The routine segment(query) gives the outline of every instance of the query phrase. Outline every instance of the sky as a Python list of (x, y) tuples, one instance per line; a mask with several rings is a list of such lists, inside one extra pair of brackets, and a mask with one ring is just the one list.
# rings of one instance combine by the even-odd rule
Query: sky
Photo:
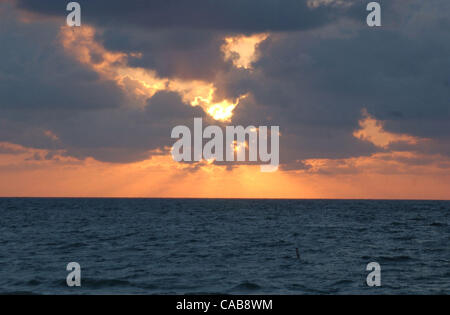
[[(366, 6), (369, 1), (353, 0), (177, 0), (81, 1), (81, 27), (67, 27), (66, 0), (0, 0), (0, 196), (59, 197), (179, 197), (202, 198), (334, 198), (371, 199), (450, 199), (450, 0), (401, 0), (379, 1), (382, 9), (382, 27), (368, 27)], [(171, 157), (171, 130), (178, 125), (191, 125), (197, 116), (209, 125), (280, 126), (280, 166), (276, 172), (262, 173), (257, 165), (203, 161), (196, 163), (177, 163)]]

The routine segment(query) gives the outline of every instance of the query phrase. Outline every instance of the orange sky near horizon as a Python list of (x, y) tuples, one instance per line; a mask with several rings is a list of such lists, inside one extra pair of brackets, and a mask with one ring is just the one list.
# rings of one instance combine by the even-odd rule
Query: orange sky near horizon
[[(355, 158), (344, 160), (316, 160), (308, 161), (313, 167), (308, 171), (279, 171), (272, 173), (262, 173), (258, 166), (238, 166), (229, 171), (224, 167), (205, 163), (197, 169), (175, 162), (169, 155), (158, 155), (144, 161), (125, 164), (119, 164), (100, 162), (91, 158), (80, 160), (55, 154), (51, 159), (44, 159), (48, 152), (44, 150), (30, 149), (15, 145), (0, 143), (0, 148), (8, 148), (10, 152), (0, 154), (0, 196), (5, 197), (138, 197), (203, 198), (263, 198), (362, 199), (423, 199), (450, 200), (450, 171), (443, 172), (437, 165), (409, 167), (395, 160), (395, 155), (379, 154), (371, 157)], [(405, 153), (396, 153), (404, 157)]]

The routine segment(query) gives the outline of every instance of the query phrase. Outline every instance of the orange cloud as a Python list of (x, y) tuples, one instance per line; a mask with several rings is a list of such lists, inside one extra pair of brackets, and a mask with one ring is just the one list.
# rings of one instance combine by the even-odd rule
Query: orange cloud
[[(450, 199), (450, 158), (439, 154), (426, 154), (413, 151), (387, 151), (374, 154), (370, 156), (355, 157), (343, 159), (309, 159), (301, 162), (306, 166), (306, 170), (291, 172), (301, 176), (305, 176), (313, 182), (320, 183), (317, 187), (326, 198), (385, 199)], [(415, 145), (421, 142), (430, 140), (403, 134), (390, 133), (384, 130), (383, 123), (370, 116), (364, 109), (359, 131), (355, 131), (353, 135), (361, 140), (368, 141), (381, 148), (388, 149), (391, 144), (402, 142), (411, 145)]]
[(402, 142), (413, 145), (421, 141), (426, 140), (404, 134), (391, 133), (384, 130), (383, 123), (377, 120), (368, 114), (367, 110), (363, 110), (363, 119), (359, 121), (359, 124), (361, 129), (354, 132), (353, 134), (356, 138), (373, 143), (376, 146), (383, 148), (388, 148), (390, 144)]
[(439, 176), (440, 173), (450, 171), (450, 159), (441, 155), (430, 155), (413, 152), (390, 152), (376, 153), (370, 156), (356, 157), (344, 159), (309, 159), (302, 162), (308, 166), (308, 172), (313, 173), (317, 173), (333, 175), (344, 174), (360, 174), (365, 173), (399, 175), (407, 174), (426, 175), (432, 175)]

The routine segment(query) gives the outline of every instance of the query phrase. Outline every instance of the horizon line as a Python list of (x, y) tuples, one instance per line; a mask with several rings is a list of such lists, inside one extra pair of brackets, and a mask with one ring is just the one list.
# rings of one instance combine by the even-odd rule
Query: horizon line
[(263, 198), (259, 197), (255, 198), (251, 197), (236, 197), (232, 198), (222, 197), (124, 197), (116, 196), (114, 197), (106, 196), (41, 196), (0, 196), (0, 199), (154, 199), (152, 200), (161, 199), (165, 199), (169, 200), (173, 199), (196, 200), (280, 200), (317, 201), (322, 200), (327, 201), (433, 201), (450, 202), (450, 199), (418, 199), (404, 198), (406, 199), (398, 198), (275, 198), (277, 197), (269, 198)]

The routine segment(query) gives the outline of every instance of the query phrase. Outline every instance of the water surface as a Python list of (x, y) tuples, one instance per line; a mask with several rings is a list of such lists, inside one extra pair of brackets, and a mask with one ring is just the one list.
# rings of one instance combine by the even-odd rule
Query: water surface
[[(61, 294), (71, 293), (92, 294), (197, 294), (207, 293), (242, 294), (450, 294), (450, 202), (434, 201), (347, 201), (325, 200), (211, 200), (159, 199), (58, 199), (2, 198), (0, 202), (0, 293)], [(369, 289), (366, 284), (366, 264), (377, 261), (382, 267), (382, 287)], [(69, 288), (66, 284), (66, 265), (71, 261), (79, 262), (82, 270), (81, 288)], [(300, 260), (296, 256), (295, 248), (299, 248)]]

